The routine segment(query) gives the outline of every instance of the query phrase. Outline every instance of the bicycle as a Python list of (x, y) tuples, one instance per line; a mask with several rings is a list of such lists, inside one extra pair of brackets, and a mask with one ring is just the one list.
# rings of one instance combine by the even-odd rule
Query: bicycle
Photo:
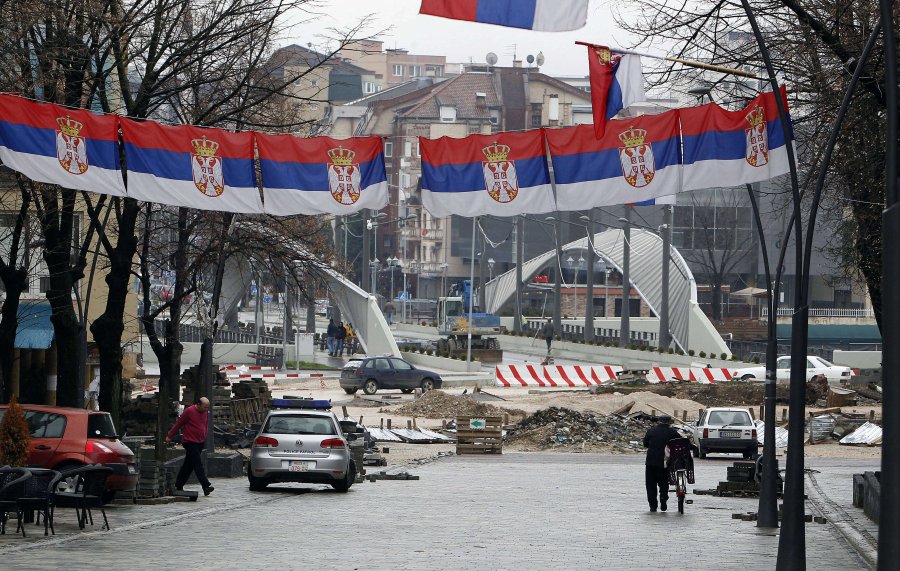
[(667, 445), (667, 459), (666, 463), (670, 485), (674, 485), (678, 503), (678, 514), (684, 514), (684, 505), (686, 501), (687, 483), (694, 484), (695, 480), (691, 444), (687, 438), (677, 438), (670, 441)]

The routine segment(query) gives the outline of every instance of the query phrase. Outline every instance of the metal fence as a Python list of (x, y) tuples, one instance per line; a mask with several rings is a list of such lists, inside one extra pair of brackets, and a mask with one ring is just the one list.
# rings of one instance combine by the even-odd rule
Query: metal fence
[[(843, 318), (874, 319), (874, 311), (870, 309), (829, 308), (810, 308), (809, 313), (810, 317), (839, 317)], [(778, 307), (777, 314), (778, 317), (791, 317), (795, 312), (794, 308), (790, 307)], [(763, 307), (761, 314), (763, 318), (767, 318), (769, 313), (767, 307)]]
[[(250, 327), (236, 330), (229, 330), (221, 329), (217, 332), (215, 341), (222, 343), (263, 344), (270, 345), (280, 345), (283, 341), (280, 330), (276, 333), (272, 330), (281, 328), (271, 328), (257, 338), (255, 330)], [(207, 334), (206, 328), (189, 324), (181, 324), (179, 328), (179, 341), (184, 342), (202, 342)], [(166, 320), (155, 320), (155, 333), (161, 337), (165, 334), (165, 326)], [(294, 344), (294, 331), (288, 333), (288, 344)]]

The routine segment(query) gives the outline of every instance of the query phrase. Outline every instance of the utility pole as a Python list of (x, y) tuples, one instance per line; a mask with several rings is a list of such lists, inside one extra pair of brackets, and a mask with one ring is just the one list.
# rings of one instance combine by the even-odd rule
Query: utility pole
[(523, 314), (522, 301), (522, 268), (524, 253), (524, 216), (517, 216), (514, 220), (514, 229), (516, 238), (514, 244), (515, 249), (516, 273), (515, 308), (514, 329), (517, 333), (522, 331), (522, 326), (521, 319)]
[(584, 337), (585, 341), (591, 341), (595, 338), (594, 325), (594, 311), (593, 302), (594, 296), (594, 268), (596, 257), (595, 249), (593, 245), (595, 236), (593, 215), (595, 214), (593, 208), (589, 213), (587, 233), (588, 234), (586, 268), (586, 295), (584, 329)]
[(562, 247), (560, 233), (560, 221), (559, 219), (560, 213), (557, 211), (554, 220), (554, 229), (556, 252), (556, 278), (554, 288), (554, 309), (553, 324), (554, 334), (561, 336), (562, 332), (561, 325), (561, 284), (562, 278), (561, 271)]
[(364, 209), (363, 212), (362, 239), (362, 258), (360, 275), (361, 277), (361, 289), (366, 292), (369, 292), (369, 275), (370, 269), (369, 265), (370, 259), (370, 250), (368, 226), (370, 218), (370, 214), (368, 209)]
[(632, 210), (632, 206), (625, 206), (623, 257), (622, 301), (621, 308), (620, 335), (620, 344), (623, 348), (627, 348), (630, 344), (630, 292), (631, 288), (630, 279), (630, 233)]
[(667, 205), (665, 208), (665, 223), (663, 227), (662, 237), (663, 241), (662, 266), (662, 297), (659, 320), (660, 326), (658, 340), (658, 346), (661, 351), (667, 351), (671, 342), (669, 323), (669, 295), (670, 277), (671, 243), (673, 230), (674, 216), (674, 205)]

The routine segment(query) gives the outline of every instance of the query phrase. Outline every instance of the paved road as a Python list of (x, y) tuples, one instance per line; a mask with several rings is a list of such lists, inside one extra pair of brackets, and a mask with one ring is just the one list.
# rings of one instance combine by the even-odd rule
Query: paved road
[[(8, 535), (0, 538), (0, 565), (5, 569), (163, 569), (180, 567), (202, 569), (561, 569), (775, 569), (777, 534), (731, 518), (731, 513), (755, 511), (756, 500), (696, 496), (683, 517), (674, 512), (649, 514), (642, 485), (642, 457), (583, 454), (511, 454), (489, 457), (450, 457), (413, 469), (422, 480), (356, 484), (346, 496), (321, 486), (275, 486), (263, 493), (249, 493), (243, 480), (217, 480), (215, 494), (198, 502), (151, 506), (116, 506), (108, 511), (114, 530), (78, 532), (71, 512), (58, 514), (58, 535), (45, 540), (32, 526), (27, 540)], [(817, 571), (867, 568), (830, 525), (811, 524), (807, 525), (808, 567)], [(862, 462), (816, 461), (817, 480), (825, 490), (849, 490), (848, 473), (861, 469)], [(706, 460), (697, 464), (698, 487), (709, 488), (725, 476), (726, 461)]]

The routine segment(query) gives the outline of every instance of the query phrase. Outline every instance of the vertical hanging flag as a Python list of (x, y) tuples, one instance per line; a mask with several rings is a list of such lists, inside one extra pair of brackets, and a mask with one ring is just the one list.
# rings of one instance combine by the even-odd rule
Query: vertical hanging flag
[(556, 184), (558, 209), (562, 211), (578, 211), (600, 206), (641, 203), (677, 193), (681, 190), (681, 159), (677, 112), (673, 110), (657, 115), (645, 115), (637, 118), (608, 121), (605, 136), (598, 140), (590, 125), (545, 130), (550, 152)]
[[(789, 172), (785, 139), (774, 93), (766, 92), (756, 97), (744, 109), (737, 111), (728, 111), (713, 103), (701, 106), (679, 110), (684, 147), (684, 189), (690, 190), (714, 187), (729, 187), (766, 180)], [(783, 86), (780, 94), (787, 109), (786, 91)], [(789, 122), (790, 137), (793, 142), (793, 129)]]
[(128, 177), (128, 196), (145, 201), (190, 208), (241, 213), (262, 213), (262, 207), (255, 181), (253, 159), (253, 132), (232, 133), (219, 129), (190, 126), (164, 126), (151, 121), (139, 122), (122, 117), (121, 123)]
[(301, 138), (291, 135), (269, 135), (257, 134), (257, 140), (262, 176), (265, 212), (272, 215), (317, 214), (350, 214), (367, 208), (378, 210), (387, 205), (388, 193), (382, 139), (376, 136), (340, 140), (327, 137)]
[(580, 29), (586, 24), (588, 5), (588, 0), (422, 0), (420, 14), (432, 15), (446, 18), (541, 31), (557, 32)]
[(518, 133), (499, 133), (491, 135), (471, 135), (462, 139), (444, 137), (434, 140), (419, 138), (422, 160), (422, 197), (425, 208), (435, 217), (457, 215), (470, 217), (487, 214), (499, 216), (552, 212), (556, 209), (551, 187), (545, 149), (541, 130)]
[(603, 136), (607, 121), (632, 104), (646, 99), (644, 88), (640, 56), (631, 54), (618, 54), (611, 52), (609, 48), (604, 46), (587, 45), (588, 51), (591, 94), (595, 133), (598, 139)]
[(118, 147), (118, 118), (113, 115), (99, 115), (86, 110), (65, 108), (54, 104), (33, 102), (16, 96), (0, 95), (0, 160), (8, 167), (38, 182), (57, 184), (66, 188), (119, 196), (125, 195)]

